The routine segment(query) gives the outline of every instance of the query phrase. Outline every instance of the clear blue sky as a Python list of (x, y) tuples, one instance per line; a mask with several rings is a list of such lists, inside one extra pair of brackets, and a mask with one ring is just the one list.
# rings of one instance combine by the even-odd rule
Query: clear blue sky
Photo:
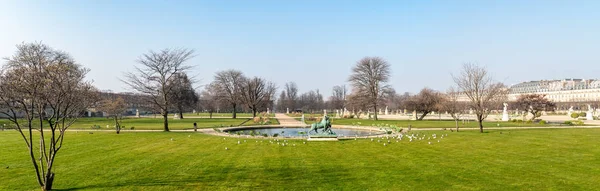
[(291, 1), (284, 0), (262, 1), (222, 1), (0, 1), (0, 58), (14, 54), (16, 44), (23, 42), (41, 41), (54, 47), (71, 53), (77, 61), (91, 70), (88, 76), (100, 90), (129, 91), (119, 80), (124, 72), (132, 70), (136, 59), (142, 54), (152, 49), (184, 47), (195, 49), (197, 56), (189, 62), (197, 66), (192, 72), (204, 84), (211, 82), (216, 71), (228, 69), (240, 69), (248, 76), (260, 76), (276, 82), (281, 88), (286, 81), (296, 81), (301, 92), (317, 88), (328, 97), (332, 86), (345, 84), (354, 62), (365, 56), (382, 56), (391, 63), (393, 72), (391, 83), (398, 92), (416, 92), (425, 86), (442, 91), (452, 85), (450, 73), (457, 73), (464, 62), (477, 62), (492, 71), (497, 80), (510, 85), (521, 81), (568, 78), (600, 78), (600, 1), (444, 1)]

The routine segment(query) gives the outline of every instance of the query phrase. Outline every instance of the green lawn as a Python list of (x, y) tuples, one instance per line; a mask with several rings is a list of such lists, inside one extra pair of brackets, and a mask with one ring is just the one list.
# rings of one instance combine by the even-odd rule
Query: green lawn
[[(184, 113), (183, 116), (186, 117), (208, 117), (211, 115), (208, 113)], [(232, 113), (213, 113), (213, 117), (232, 117)], [(239, 117), (247, 118), (252, 117), (252, 113), (237, 113), (236, 116)], [(269, 114), (270, 118), (276, 116), (272, 113)]]
[[(213, 119), (203, 118), (186, 118), (177, 120), (175, 119), (169, 118), (169, 128), (173, 130), (189, 129), (193, 129), (193, 123), (197, 123), (198, 128), (207, 128), (222, 127), (237, 126), (249, 119), (214, 118)], [(124, 118), (120, 125), (125, 126), (125, 129), (129, 129), (134, 126), (136, 130), (163, 130), (163, 119), (159, 117), (155, 118)], [(99, 125), (103, 129), (107, 129), (107, 125), (109, 125), (110, 129), (114, 129), (114, 120), (105, 118), (80, 118), (71, 127), (71, 129), (90, 129), (94, 125)], [(0, 124), (11, 124), (5, 119), (0, 120)]]
[[(238, 138), (227, 138), (190, 133), (166, 133), (162, 132), (144, 133), (126, 133), (119, 135), (107, 132), (97, 132), (93, 134), (68, 132), (64, 146), (56, 160), (56, 179), (53, 188), (67, 190), (598, 190), (600, 155), (600, 129), (545, 129), (541, 130), (509, 130), (480, 133), (469, 131), (457, 133), (446, 132), (449, 136), (429, 144), (425, 140), (409, 142), (405, 139), (398, 143), (394, 141), (388, 145), (365, 139), (331, 142), (309, 142), (303, 145), (301, 140), (289, 140), (290, 145), (284, 147), (269, 143), (269, 140), (241, 139), (242, 144), (237, 145)], [(0, 190), (39, 190), (33, 172), (24, 143), (15, 131), (0, 131)]]
[[(343, 119), (331, 118), (332, 125), (350, 125), (371, 126), (375, 126), (378, 124), (384, 124), (395, 125), (399, 127), (408, 127), (409, 124), (413, 128), (455, 128), (455, 122), (450, 120), (445, 120), (441, 121), (435, 120), (425, 120), (421, 121), (409, 120), (377, 120), (377, 121), (365, 119)], [(557, 124), (544, 124), (544, 125), (537, 123), (510, 122), (509, 122), (484, 122), (484, 128), (487, 127), (534, 127), (553, 126), (557, 126)], [(462, 121), (458, 123), (460, 128), (466, 127), (471, 128), (479, 127), (477, 121), (472, 121), (463, 123)], [(306, 120), (307, 125), (308, 124), (316, 122), (317, 121)]]

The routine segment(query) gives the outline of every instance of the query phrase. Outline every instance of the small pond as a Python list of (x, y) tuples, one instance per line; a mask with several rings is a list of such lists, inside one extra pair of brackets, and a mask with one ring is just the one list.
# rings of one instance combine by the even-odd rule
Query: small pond
[[(248, 135), (261, 136), (266, 136), (273, 137), (274, 135), (278, 137), (308, 137), (306, 132), (310, 130), (310, 128), (301, 128), (293, 127), (291, 128), (279, 127), (277, 128), (265, 128), (249, 129), (245, 129), (226, 131), (232, 134)], [(384, 132), (375, 130), (355, 129), (332, 128), (332, 131), (336, 133), (340, 137), (345, 137), (366, 136), (384, 134)], [(310, 134), (315, 134), (314, 131)]]

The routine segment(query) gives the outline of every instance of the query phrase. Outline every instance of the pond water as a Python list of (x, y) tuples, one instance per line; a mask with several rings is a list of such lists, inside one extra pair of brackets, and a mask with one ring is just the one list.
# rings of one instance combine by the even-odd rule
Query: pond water
[[(228, 132), (232, 134), (236, 134), (239, 132), (240, 135), (250, 135), (263, 136), (264, 133), (271, 137), (276, 134), (280, 137), (308, 137), (306, 132), (310, 130), (310, 128), (287, 128), (281, 127), (283, 128), (269, 128), (255, 129), (233, 130)], [(332, 131), (336, 133), (339, 137), (348, 136), (346, 137), (362, 136), (377, 135), (382, 134), (385, 132), (373, 130), (355, 129), (340, 129), (332, 128)], [(314, 130), (311, 134), (315, 134)]]

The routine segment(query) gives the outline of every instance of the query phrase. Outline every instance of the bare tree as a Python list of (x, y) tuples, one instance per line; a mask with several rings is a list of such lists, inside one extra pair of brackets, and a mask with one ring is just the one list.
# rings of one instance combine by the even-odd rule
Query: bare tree
[(170, 86), (169, 84), (172, 78), (176, 78), (179, 74), (184, 73), (193, 66), (186, 65), (186, 62), (193, 57), (193, 50), (183, 49), (164, 49), (158, 52), (152, 51), (142, 55), (137, 61), (142, 67), (135, 67), (136, 72), (134, 73), (130, 72), (125, 74), (125, 80), (121, 80), (131, 87), (135, 91), (141, 94), (147, 95), (151, 100), (147, 100), (157, 108), (163, 117), (164, 131), (169, 131), (168, 124), (168, 118), (169, 110), (172, 106), (171, 98), (173, 95), (173, 90), (174, 86)]
[[(63, 145), (66, 130), (73, 124), (83, 111), (97, 99), (97, 91), (89, 82), (83, 81), (88, 70), (78, 65), (70, 55), (64, 52), (53, 49), (46, 45), (39, 43), (25, 43), (17, 46), (17, 53), (10, 58), (6, 58), (7, 62), (2, 69), (0, 76), (0, 113), (8, 116), (8, 120), (12, 122), (26, 144), (30, 158), (34, 168), (38, 183), (42, 190), (51, 190), (55, 176), (53, 169), (56, 157)], [(38, 148), (38, 152), (33, 151)]]
[(242, 81), (242, 85), (240, 87), (240, 92), (242, 102), (248, 107), (251, 111), (252, 109), (253, 117), (256, 117), (257, 112), (260, 106), (265, 106), (265, 103), (272, 100), (274, 96), (276, 89), (275, 84), (258, 77), (255, 77), (250, 79), (246, 79)]
[[(377, 111), (378, 104), (380, 101), (380, 99), (389, 87), (386, 83), (388, 82), (391, 74), (390, 68), (390, 64), (382, 58), (378, 57), (366, 57), (357, 62), (357, 63), (352, 69), (352, 73), (349, 78), (349, 82), (351, 82), (353, 87), (356, 91), (356, 93), (364, 99), (368, 105), (368, 107), (372, 108)], [(378, 120), (376, 111), (373, 120)]]
[(284, 85), (286, 95), (285, 98), (286, 98), (285, 102), (286, 108), (295, 109), (297, 109), (298, 105), (298, 88), (295, 82), (289, 82)]
[(442, 104), (442, 110), (444, 110), (449, 113), (454, 120), (455, 122), (455, 126), (457, 133), (459, 130), (459, 124), (458, 124), (466, 109), (466, 107), (465, 103), (459, 100), (461, 93), (454, 88), (455, 87), (450, 87), (446, 92), (444, 101)]
[(331, 103), (331, 107), (338, 109), (341, 109), (345, 107), (346, 98), (348, 93), (345, 85), (341, 85), (339, 86), (334, 86), (332, 90), (332, 95), (329, 100)]
[(480, 132), (483, 133), (483, 121), (489, 114), (491, 110), (499, 106), (503, 101), (507, 99), (508, 89), (501, 83), (497, 83), (493, 81), (492, 77), (488, 75), (488, 71), (484, 68), (473, 64), (464, 64), (461, 73), (457, 76), (453, 76), (454, 81), (457, 85), (460, 91), (470, 100), (469, 105), (474, 111), (480, 127)]
[(540, 111), (553, 111), (556, 105), (555, 103), (549, 100), (545, 97), (547, 95), (537, 94), (528, 94), (524, 95), (520, 95), (517, 99), (516, 104), (515, 102), (516, 107), (524, 111), (526, 111), (532, 114), (532, 116), (531, 120), (533, 120), (539, 115), (541, 115)]
[(127, 108), (126, 105), (125, 101), (122, 97), (118, 96), (120, 97), (105, 99), (101, 101), (99, 110), (107, 113), (109, 117), (113, 118), (115, 123), (116, 133), (119, 134), (121, 129), (121, 127), (120, 122)]
[(228, 102), (232, 106), (233, 112), (232, 119), (237, 117), (236, 113), (237, 107), (241, 102), (241, 96), (240, 89), (243, 82), (245, 78), (242, 72), (235, 70), (227, 70), (225, 71), (221, 71), (216, 73), (214, 80), (219, 97), (224, 101)]
[(209, 115), (211, 119), (213, 114), (219, 107), (219, 98), (217, 93), (218, 93), (216, 84), (212, 83), (204, 88), (206, 89), (200, 93), (200, 98), (199, 102), (203, 109), (207, 111)]
[(281, 91), (281, 92), (278, 99), (277, 100), (277, 110), (281, 111), (285, 111), (287, 110), (285, 109), (289, 107), (286, 107), (287, 98), (285, 90), (283, 91)]
[(198, 96), (193, 86), (193, 81), (184, 73), (177, 73), (169, 82), (169, 86), (174, 86), (170, 89), (172, 89), (172, 96), (170, 96), (171, 102), (179, 114), (179, 118), (183, 120), (183, 111), (186, 109), (190, 109), (197, 104), (198, 100)]
[(410, 97), (405, 103), (407, 107), (411, 110), (417, 111), (417, 113), (421, 113), (420, 117), (419, 115), (414, 117), (418, 120), (422, 120), (425, 116), (434, 111), (439, 111), (441, 104), (443, 100), (442, 94), (429, 88), (425, 88), (420, 91), (420, 93)]
[(311, 91), (301, 94), (298, 101), (299, 102), (298, 106), (304, 111), (309, 111), (314, 113), (315, 111), (319, 111), (324, 108), (323, 107), (324, 103), (323, 101), (323, 97), (319, 92), (318, 90), (311, 90)]

